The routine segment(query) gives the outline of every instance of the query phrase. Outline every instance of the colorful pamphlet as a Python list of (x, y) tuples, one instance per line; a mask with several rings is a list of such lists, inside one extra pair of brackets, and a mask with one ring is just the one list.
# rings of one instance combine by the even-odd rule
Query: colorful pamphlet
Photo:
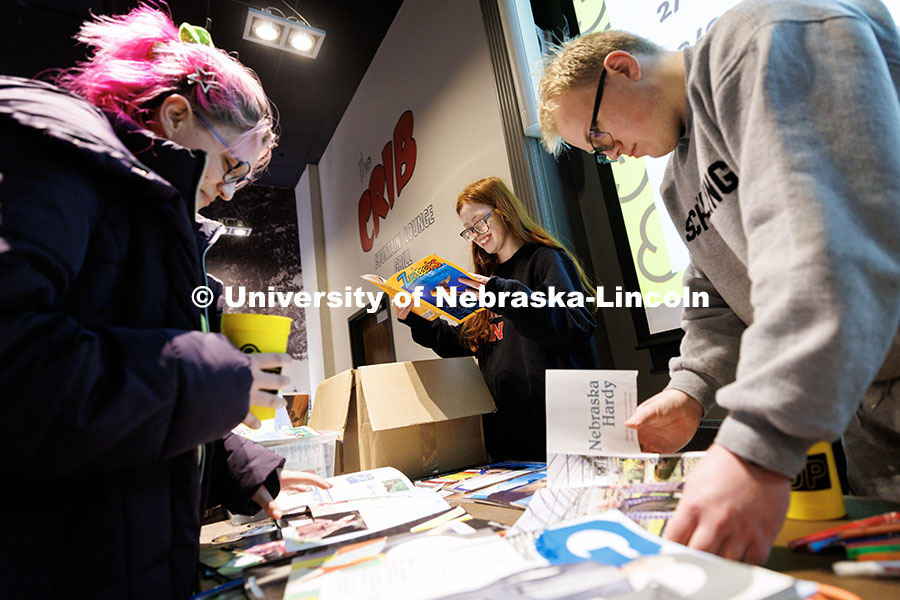
[(546, 469), (530, 472), (515, 478), (489, 486), (468, 494), (466, 498), (477, 502), (502, 506), (508, 506), (524, 509), (530, 502), (535, 492), (546, 487), (547, 481)]
[(372, 283), (393, 298), (400, 292), (407, 292), (410, 296), (414, 313), (428, 320), (443, 316), (457, 323), (464, 321), (483, 309), (478, 307), (478, 297), (473, 287), (465, 282), (474, 280), (473, 276), (466, 270), (434, 254), (430, 254), (386, 279), (374, 274), (361, 275), (361, 278)]

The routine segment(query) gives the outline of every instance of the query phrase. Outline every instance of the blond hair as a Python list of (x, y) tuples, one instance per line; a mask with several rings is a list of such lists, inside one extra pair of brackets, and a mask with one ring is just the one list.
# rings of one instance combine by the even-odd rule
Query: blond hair
[(538, 112), (543, 146), (556, 157), (562, 151), (564, 143), (556, 127), (556, 114), (559, 108), (559, 99), (566, 93), (584, 86), (597, 84), (606, 58), (609, 53), (619, 50), (638, 55), (656, 55), (664, 51), (661, 47), (644, 38), (624, 31), (610, 30), (588, 34), (568, 41), (556, 47), (546, 62), (539, 86)]

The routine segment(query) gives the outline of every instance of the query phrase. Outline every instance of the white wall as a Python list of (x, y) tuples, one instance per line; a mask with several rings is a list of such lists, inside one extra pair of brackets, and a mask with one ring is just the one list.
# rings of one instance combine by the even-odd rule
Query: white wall
[[(396, 272), (394, 259), (406, 250), (413, 261), (432, 252), (470, 268), (469, 246), (457, 235), (462, 226), (455, 212), (456, 197), (463, 187), (481, 177), (495, 175), (511, 182), (486, 36), (478, 0), (417, 0), (404, 2), (372, 62), (318, 166), (324, 242), (324, 275), (320, 263), (319, 282), (327, 281), (328, 289), (342, 291), (347, 286), (376, 291), (374, 287), (358, 278), (361, 273), (374, 273), (386, 277)], [(401, 115), (409, 109), (414, 114), (413, 136), (418, 151), (413, 174), (385, 219), (380, 220), (380, 231), (370, 252), (362, 251), (358, 221), (358, 202), (368, 186), (371, 171), (362, 173), (359, 160), (371, 158), (371, 168), (382, 162), (381, 153)], [(331, 314), (319, 321), (330, 326), (333, 349), (333, 373), (323, 362), (309, 378), (313, 390), (320, 378), (352, 367), (347, 320), (358, 308), (317, 309)], [(397, 361), (435, 357), (434, 353), (413, 343), (406, 326), (393, 322)], [(431, 203), (435, 224), (409, 242), (402, 229)], [(304, 218), (312, 218), (312, 211), (300, 207), (310, 205), (310, 178), (305, 175), (297, 189), (302, 239)], [(378, 268), (375, 264), (375, 252), (400, 232), (402, 249)], [(308, 320), (310, 365), (315, 351), (328, 352), (328, 340), (314, 341), (312, 319)], [(301, 241), (304, 272), (304, 287), (309, 292), (307, 261), (310, 243)]]
[[(308, 164), (295, 190), (302, 276), (303, 280), (303, 291), (313, 294), (319, 291), (327, 291), (328, 287), (325, 263), (325, 242), (322, 224), (322, 205), (318, 166)], [(319, 382), (334, 373), (333, 348), (331, 341), (331, 326), (327, 310), (308, 308), (305, 311), (307, 336), (308, 376), (307, 383), (311, 400)]]

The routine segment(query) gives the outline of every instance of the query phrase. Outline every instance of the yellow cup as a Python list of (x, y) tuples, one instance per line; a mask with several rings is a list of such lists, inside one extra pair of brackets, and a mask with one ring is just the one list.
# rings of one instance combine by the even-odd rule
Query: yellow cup
[(818, 442), (809, 449), (804, 469), (792, 482), (792, 488), (788, 510), (786, 515), (788, 519), (812, 521), (838, 519), (846, 515), (846, 513), (835, 461), (830, 442)]
[[(232, 344), (244, 353), (262, 353), (267, 352), (286, 353), (292, 318), (273, 315), (237, 313), (225, 313), (222, 318), (222, 333), (230, 340)], [(275, 417), (275, 409), (250, 405), (250, 412), (260, 420), (270, 419)], [(273, 369), (272, 372), (280, 373), (280, 369)]]

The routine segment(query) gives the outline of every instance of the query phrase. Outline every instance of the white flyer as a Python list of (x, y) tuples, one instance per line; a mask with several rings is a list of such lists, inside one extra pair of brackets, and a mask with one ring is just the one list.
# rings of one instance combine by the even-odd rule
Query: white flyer
[(546, 370), (547, 433), (547, 452), (588, 456), (632, 456), (640, 453), (637, 432), (625, 427), (624, 422), (635, 412), (637, 405), (637, 371), (629, 370)]

